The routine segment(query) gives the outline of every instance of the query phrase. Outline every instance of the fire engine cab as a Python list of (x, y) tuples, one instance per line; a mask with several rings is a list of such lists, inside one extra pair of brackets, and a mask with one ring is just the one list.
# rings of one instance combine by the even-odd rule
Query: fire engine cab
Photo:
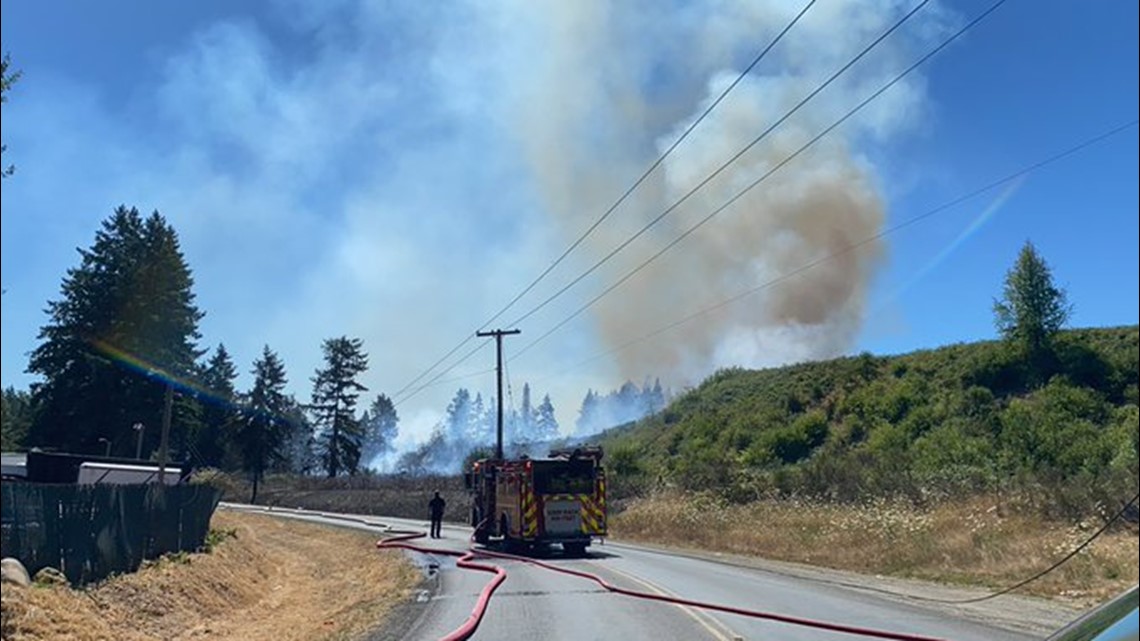
[(473, 501), (472, 518), (476, 541), (485, 545), (495, 536), (507, 546), (534, 546), (558, 543), (568, 555), (581, 556), (595, 538), (605, 537), (606, 530), (605, 475), (601, 463), (603, 452), (599, 446), (556, 449), (546, 458), (482, 459), (475, 461), (465, 475), (466, 484)]

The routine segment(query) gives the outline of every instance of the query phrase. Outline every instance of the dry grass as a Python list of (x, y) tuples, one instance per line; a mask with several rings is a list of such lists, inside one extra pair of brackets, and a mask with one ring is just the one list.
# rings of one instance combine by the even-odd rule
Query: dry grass
[[(672, 495), (636, 500), (622, 513), (611, 518), (611, 532), (618, 537), (661, 544), (758, 556), (872, 574), (890, 575), (998, 588), (1010, 585), (1052, 564), (1088, 537), (1104, 522), (1086, 522), (1071, 526), (1047, 521), (1036, 515), (1009, 512), (991, 500), (979, 498), (947, 503), (923, 510), (904, 503), (881, 501), (858, 507), (790, 500), (760, 502), (748, 505), (729, 505), (709, 497)], [(1138, 582), (1138, 536), (1134, 525), (1105, 534), (1066, 564), (1020, 591), (1025, 594), (1066, 597), (1079, 603), (1098, 602)]]
[(157, 639), (195, 639), (200, 638), (246, 640), (354, 639), (375, 628), (393, 606), (408, 596), (418, 579), (418, 573), (398, 552), (376, 552), (372, 535), (262, 516), (218, 512), (212, 526), (236, 531), (236, 537), (225, 540), (211, 553), (168, 558), (130, 575), (117, 576), (88, 590), (75, 590), (64, 587), (3, 588), (3, 638), (15, 641), (49, 639), (147, 641)]

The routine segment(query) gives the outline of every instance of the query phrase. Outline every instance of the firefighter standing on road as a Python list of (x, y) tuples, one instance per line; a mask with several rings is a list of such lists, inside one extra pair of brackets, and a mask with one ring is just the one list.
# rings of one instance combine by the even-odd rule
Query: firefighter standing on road
[(431, 538), (441, 538), (441, 524), (446, 504), (445, 500), (441, 496), (439, 491), (435, 491), (434, 496), (429, 502), (428, 506), (430, 511), (431, 524), (430, 531)]

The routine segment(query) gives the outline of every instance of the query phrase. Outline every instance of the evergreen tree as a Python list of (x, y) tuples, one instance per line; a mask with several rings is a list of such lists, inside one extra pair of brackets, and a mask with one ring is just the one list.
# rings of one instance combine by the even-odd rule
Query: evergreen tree
[(255, 361), (253, 370), (254, 380), (253, 388), (245, 399), (235, 436), (242, 461), (243, 469), (251, 475), (252, 483), (251, 502), (255, 502), (260, 481), (268, 469), (285, 457), (284, 446), (290, 429), (288, 414), (291, 408), (291, 400), (284, 392), (287, 382), (285, 369), (282, 360), (266, 345), (261, 358)]
[(384, 394), (379, 394), (365, 413), (361, 421), (364, 426), (364, 441), (362, 451), (362, 458), (366, 464), (371, 464), (377, 458), (394, 451), (394, 441), (398, 433), (398, 424), (399, 418), (392, 400)]
[(475, 418), (472, 411), (472, 402), (469, 390), (460, 387), (447, 407), (445, 421), (445, 440), (454, 443), (465, 442)]
[(17, 390), (13, 387), (4, 388), (1, 398), (0, 417), (0, 448), (4, 451), (12, 451), (22, 449), (32, 417), (31, 396), (27, 391)]
[(645, 398), (644, 403), (647, 414), (656, 413), (665, 407), (666, 403), (666, 396), (659, 379), (656, 379), (652, 388), (648, 387), (648, 381), (643, 390), (643, 394)]
[(597, 429), (597, 415), (599, 407), (599, 400), (598, 396), (592, 389), (588, 389), (587, 393), (583, 400), (575, 426), (578, 434), (582, 435), (591, 434)]
[(487, 429), (486, 415), (487, 411), (481, 393), (477, 393), (471, 405), (471, 413), (466, 442), (473, 444), (484, 444), (490, 441), (489, 435), (493, 433), (493, 418), (491, 424), (492, 428), (490, 432)]
[(485, 411), (478, 417), (479, 431), (483, 435), (481, 442), (488, 445), (493, 446), (497, 437), (497, 424), (498, 418), (497, 401), (495, 397), (491, 395), (488, 399), (485, 405)]
[(640, 418), (645, 412), (642, 402), (642, 393), (638, 386), (630, 381), (626, 381), (619, 389), (616, 394), (611, 396), (609, 404), (612, 425), (616, 425)]
[[(9, 73), (10, 57), (6, 52), (1, 60), (0, 58), (0, 104), (6, 103), (8, 99), (7, 95), (12, 86), (17, 82), (22, 74), (19, 70)], [(10, 176), (14, 173), (15, 169), (14, 165), (10, 165), (0, 170), (0, 176), (6, 178)], [(6, 145), (0, 144), (0, 154), (7, 151)]]
[(1024, 350), (1032, 365), (1039, 368), (1052, 352), (1053, 338), (1068, 320), (1072, 309), (1067, 300), (1066, 293), (1054, 284), (1051, 269), (1028, 240), (1021, 250), (1017, 260), (1006, 275), (1002, 298), (994, 302), (995, 323), (1000, 334), (1008, 342)]
[(555, 415), (555, 411), (549, 395), (547, 393), (536, 410), (535, 429), (535, 440), (541, 442), (551, 441), (559, 437), (559, 426)]
[(326, 366), (316, 372), (310, 409), (313, 413), (315, 426), (318, 431), (317, 450), (327, 475), (332, 478), (344, 472), (354, 475), (359, 469), (364, 437), (363, 428), (354, 410), (360, 394), (368, 389), (355, 379), (368, 369), (368, 357), (363, 351), (363, 340), (341, 337), (325, 340), (322, 346)]
[[(43, 378), (31, 388), (37, 412), (29, 432), (29, 444), (82, 452), (102, 452), (101, 439), (111, 440), (118, 455), (134, 454), (131, 426), (138, 422), (159, 426), (163, 412), (163, 398), (168, 381), (192, 379), (196, 373), (198, 324), (203, 314), (195, 307), (191, 272), (183, 257), (175, 231), (157, 211), (145, 220), (136, 209), (120, 207), (103, 223), (91, 248), (80, 251), (81, 265), (69, 270), (61, 286), (61, 298), (48, 304), (49, 321), (38, 334), (42, 342), (31, 354), (28, 371)], [(196, 401), (177, 395), (171, 433), (172, 443), (181, 443), (198, 418)], [(157, 445), (160, 430), (145, 430), (144, 456)]]
[(303, 406), (290, 395), (289, 399), (288, 422), (288, 432), (285, 445), (286, 460), (282, 461), (281, 469), (283, 471), (306, 476), (314, 474), (320, 467), (320, 462), (316, 451), (317, 445), (314, 427), (308, 417)]
[(236, 366), (223, 344), (219, 344), (202, 372), (201, 378), (205, 399), (202, 410), (200, 426), (192, 438), (192, 452), (197, 459), (198, 466), (229, 467), (236, 463), (237, 457), (233, 441), (233, 432), (238, 416), (236, 382), (238, 373)]
[[(504, 425), (504, 443), (511, 444), (516, 444), (525, 440), (525, 435), (521, 428), (521, 419), (519, 411), (511, 405), (504, 409), (503, 421)], [(497, 428), (497, 414), (494, 420)]]
[(524, 443), (535, 440), (535, 422), (536, 416), (531, 397), (531, 391), (528, 383), (524, 383), (519, 413), (516, 437), (517, 442)]

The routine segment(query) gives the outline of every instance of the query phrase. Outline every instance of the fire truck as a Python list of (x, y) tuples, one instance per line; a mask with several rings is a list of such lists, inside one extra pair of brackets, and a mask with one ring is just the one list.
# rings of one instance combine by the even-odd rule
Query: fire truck
[(603, 452), (599, 446), (556, 449), (545, 458), (483, 459), (475, 461), (464, 476), (473, 504), (471, 520), (477, 542), (487, 544), (495, 537), (508, 547), (534, 547), (559, 543), (568, 556), (581, 556), (594, 539), (606, 536), (605, 474), (601, 462)]

